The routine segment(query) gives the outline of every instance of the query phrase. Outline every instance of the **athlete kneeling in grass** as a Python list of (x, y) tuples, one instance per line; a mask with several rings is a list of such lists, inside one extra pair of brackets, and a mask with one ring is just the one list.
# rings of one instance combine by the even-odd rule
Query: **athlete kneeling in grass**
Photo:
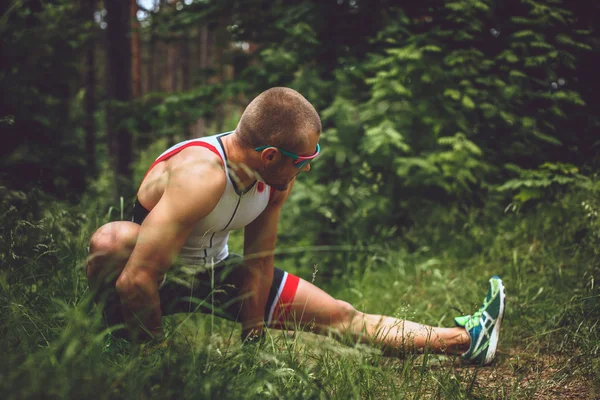
[[(112, 222), (101, 227), (92, 235), (86, 272), (90, 285), (104, 309), (109, 325), (125, 322), (129, 338), (161, 338), (161, 315), (190, 311), (210, 312), (241, 323), (243, 339), (250, 340), (260, 334), (265, 326), (283, 329), (304, 329), (326, 334), (330, 332), (375, 344), (391, 352), (420, 351), (425, 350), (448, 354), (462, 354), (462, 358), (481, 364), (489, 364), (494, 359), (504, 310), (504, 288), (498, 277), (490, 278), (490, 289), (482, 307), (474, 315), (455, 318), (456, 328), (438, 328), (385, 316), (361, 313), (346, 302), (335, 299), (309, 282), (273, 267), (279, 214), (298, 174), (310, 170), (310, 163), (320, 152), (321, 121), (314, 107), (296, 91), (285, 88), (273, 88), (256, 97), (245, 110), (235, 131), (180, 143), (163, 153), (150, 168), (139, 189), (131, 221)], [(244, 258), (229, 254), (227, 241), (230, 230), (244, 228)]]

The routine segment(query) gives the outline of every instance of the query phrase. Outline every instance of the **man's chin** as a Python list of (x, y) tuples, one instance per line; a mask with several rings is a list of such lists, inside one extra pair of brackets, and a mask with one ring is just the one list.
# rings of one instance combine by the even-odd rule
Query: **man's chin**
[(287, 191), (289, 184), (285, 183), (287, 184), (269, 184), (272, 188), (278, 191), (283, 192)]

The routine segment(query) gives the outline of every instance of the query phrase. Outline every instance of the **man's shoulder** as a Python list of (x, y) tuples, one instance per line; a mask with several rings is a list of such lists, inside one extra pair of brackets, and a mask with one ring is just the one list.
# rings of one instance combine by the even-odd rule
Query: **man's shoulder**
[(169, 160), (169, 171), (185, 171), (190, 174), (198, 173), (203, 174), (210, 173), (208, 174), (225, 175), (224, 162), (220, 155), (207, 148), (199, 146), (191, 146), (182, 150)]
[(227, 181), (223, 161), (219, 155), (206, 148), (197, 146), (193, 146), (182, 150), (170, 160), (168, 165), (169, 181), (186, 187), (194, 188), (224, 190)]
[(220, 158), (209, 151), (201, 148), (183, 150), (173, 159), (169, 160), (167, 184), (163, 196), (168, 199), (167, 203), (174, 209), (174, 214), (179, 215), (181, 220), (196, 221), (208, 215), (218, 203), (225, 191), (227, 180)]

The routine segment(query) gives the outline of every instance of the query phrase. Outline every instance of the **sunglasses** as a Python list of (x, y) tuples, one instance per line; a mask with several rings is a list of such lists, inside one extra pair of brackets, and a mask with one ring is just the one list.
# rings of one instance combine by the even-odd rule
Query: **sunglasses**
[(316, 151), (312, 156), (300, 156), (290, 152), (286, 151), (275, 146), (268, 145), (255, 148), (254, 150), (259, 152), (271, 147), (275, 148), (284, 155), (294, 160), (294, 164), (296, 168), (301, 169), (319, 155), (320, 151), (320, 146), (321, 145), (317, 144)]

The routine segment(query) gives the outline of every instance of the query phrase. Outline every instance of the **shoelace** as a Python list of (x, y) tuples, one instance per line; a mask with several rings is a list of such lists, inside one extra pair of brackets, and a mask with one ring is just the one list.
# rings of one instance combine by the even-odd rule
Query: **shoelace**
[[(484, 303), (480, 308), (480, 309), (473, 314), (469, 322), (476, 321), (477, 321), (478, 324), (489, 302), (484, 302)], [(469, 324), (467, 324), (471, 326), (467, 329), (469, 329), (475, 325)]]

